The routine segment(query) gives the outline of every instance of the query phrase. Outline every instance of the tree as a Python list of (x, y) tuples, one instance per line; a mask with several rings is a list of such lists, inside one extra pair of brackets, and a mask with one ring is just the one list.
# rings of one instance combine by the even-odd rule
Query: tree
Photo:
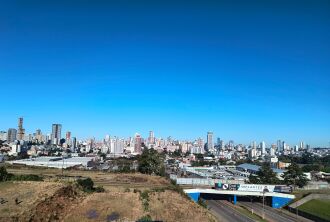
[(155, 150), (152, 148), (150, 149), (144, 148), (138, 160), (138, 171), (145, 174), (154, 174), (162, 176), (166, 175), (165, 174), (165, 168), (163, 159), (161, 155)]
[(295, 189), (297, 185), (300, 188), (306, 185), (308, 181), (308, 180), (302, 170), (297, 164), (293, 162), (287, 169), (283, 176), (284, 178), (284, 182), (288, 185), (293, 185)]
[(278, 184), (279, 180), (277, 177), (276, 173), (272, 170), (269, 164), (265, 163), (264, 163), (257, 172), (256, 175), (252, 175), (252, 173), (249, 178), (250, 183), (261, 184)]
[(182, 149), (177, 149), (173, 152), (172, 152), (170, 156), (175, 157), (181, 157), (182, 155)]
[(6, 181), (7, 180), (9, 176), (8, 172), (7, 172), (5, 167), (3, 166), (1, 166), (0, 169), (0, 182)]
[(249, 182), (252, 184), (259, 184), (260, 182), (257, 176), (252, 174), (252, 172), (249, 176)]
[(309, 164), (305, 165), (301, 168), (303, 172), (319, 171), (321, 171), (323, 167), (321, 166), (323, 165), (317, 164)]

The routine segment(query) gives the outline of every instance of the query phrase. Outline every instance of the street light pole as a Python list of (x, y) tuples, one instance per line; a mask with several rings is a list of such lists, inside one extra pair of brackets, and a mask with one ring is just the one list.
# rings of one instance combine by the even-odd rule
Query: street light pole
[(63, 160), (62, 165), (62, 179), (64, 179), (64, 157), (62, 153), (62, 162)]
[(299, 216), (298, 211), (298, 201), (296, 201), (296, 219), (298, 222), (298, 214)]
[(266, 219), (264, 217), (264, 196), (265, 192), (263, 190), (263, 208), (262, 219)]

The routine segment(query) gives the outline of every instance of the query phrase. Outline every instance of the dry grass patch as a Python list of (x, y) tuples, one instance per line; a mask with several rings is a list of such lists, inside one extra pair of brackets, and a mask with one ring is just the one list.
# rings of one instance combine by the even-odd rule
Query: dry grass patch
[[(24, 212), (30, 211), (33, 208), (41, 201), (53, 195), (57, 190), (63, 186), (63, 185), (59, 183), (47, 182), (34, 182), (6, 182), (0, 183), (0, 197), (7, 202), (0, 204), (0, 221), (10, 221), (14, 218), (18, 218), (22, 216)], [(16, 204), (15, 200), (17, 198), (19, 204)]]
[(153, 176), (137, 173), (133, 174), (116, 174), (113, 179), (114, 182), (123, 183), (129, 183), (133, 184), (140, 183), (152, 185), (165, 185), (163, 186), (169, 185), (169, 183), (165, 178), (158, 176)]
[(161, 220), (169, 222), (176, 221), (188, 222), (193, 221), (197, 221), (201, 222), (216, 221), (216, 220), (208, 211), (208, 210), (201, 207), (197, 204), (193, 202), (182, 196), (176, 192), (167, 190), (163, 192), (151, 192), (149, 195), (149, 213), (154, 220)]
[(79, 221), (91, 221), (92, 219), (95, 221), (107, 221), (111, 217), (117, 217), (120, 219), (117, 221), (135, 221), (140, 218), (144, 214), (141, 202), (138, 193), (128, 192), (124, 193), (118, 192), (108, 192), (104, 193), (95, 193), (88, 196), (80, 203), (69, 210), (66, 214), (64, 221), (68, 221), (72, 222)]

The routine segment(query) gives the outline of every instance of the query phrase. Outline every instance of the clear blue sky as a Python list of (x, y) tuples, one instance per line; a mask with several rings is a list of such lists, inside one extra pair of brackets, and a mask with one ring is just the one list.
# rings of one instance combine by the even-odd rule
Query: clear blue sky
[(52, 123), (63, 123), (63, 131), (70, 130), (74, 136), (81, 138), (93, 136), (101, 138), (106, 134), (131, 137), (136, 131), (147, 137), (148, 130), (154, 130), (156, 136), (192, 139), (200, 136), (206, 138), (206, 131), (213, 131), (216, 137), (248, 144), (253, 140), (271, 142), (281, 139), (293, 145), (302, 140), (312, 145), (329, 146), (330, 135), (330, 1), (188, 1), (125, 1), (32, 1), (0, 1), (0, 75), (1, 85), (0, 130), (6, 130), (10, 127), (17, 127), (17, 118), (24, 115), (26, 131), (33, 132), (39, 127), (44, 132), (50, 132)]

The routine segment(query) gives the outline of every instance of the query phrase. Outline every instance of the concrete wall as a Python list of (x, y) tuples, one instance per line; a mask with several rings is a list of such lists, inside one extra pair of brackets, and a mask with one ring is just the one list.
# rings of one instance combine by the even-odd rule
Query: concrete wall
[(304, 190), (313, 190), (324, 189), (328, 189), (330, 188), (330, 184), (322, 184), (324, 183), (317, 184), (319, 183), (312, 184), (310, 183), (308, 184), (301, 189)]
[(200, 193), (187, 193), (187, 194), (193, 201), (197, 202), (200, 196)]
[(277, 197), (273, 196), (272, 199), (272, 207), (275, 208), (281, 208), (289, 203), (292, 199), (290, 198)]

